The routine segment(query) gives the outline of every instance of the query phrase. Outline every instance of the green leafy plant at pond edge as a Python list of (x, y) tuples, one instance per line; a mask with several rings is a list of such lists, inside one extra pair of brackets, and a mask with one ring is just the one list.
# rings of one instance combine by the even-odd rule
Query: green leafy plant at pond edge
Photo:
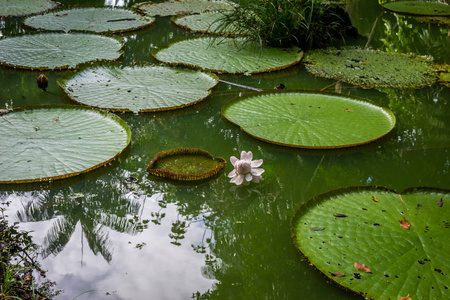
[(335, 39), (344, 39), (346, 35), (355, 32), (352, 28), (348, 16), (344, 10), (338, 6), (327, 3), (321, 0), (237, 0), (238, 5), (232, 14), (225, 14), (221, 20), (222, 24), (218, 26), (219, 30), (229, 27), (235, 28), (236, 34), (244, 34), (249, 33), (252, 40), (262, 44), (266, 43), (271, 46), (284, 47), (295, 45), (307, 49), (323, 47), (328, 45)]
[(16, 223), (9, 225), (5, 218), (4, 212), (4, 208), (0, 208), (0, 265), (0, 299), (51, 299), (61, 293), (52, 289), (55, 283), (47, 280), (42, 283), (38, 284), (32, 273), (34, 271), (41, 276), (45, 278), (45, 273), (37, 262), (37, 251), (39, 246), (32, 242), (29, 232), (23, 231), (19, 231)]

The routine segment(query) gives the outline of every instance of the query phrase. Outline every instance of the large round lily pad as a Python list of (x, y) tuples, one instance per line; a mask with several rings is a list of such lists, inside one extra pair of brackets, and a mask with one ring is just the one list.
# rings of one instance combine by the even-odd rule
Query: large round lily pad
[(225, 104), (222, 109), (222, 115), (229, 121), (241, 127), (243, 131), (256, 138), (268, 142), (293, 147), (316, 149), (328, 149), (349, 147), (368, 143), (387, 135), (395, 127), (395, 117), (390, 110), (375, 105), (361, 99), (348, 96), (300, 91), (288, 91), (257, 94), (234, 98)]
[(212, 177), (219, 173), (224, 168), (226, 161), (220, 157), (215, 158), (206, 151), (199, 149), (177, 148), (158, 153), (152, 161), (147, 167), (147, 172), (155, 176), (178, 181), (197, 181), (207, 179)]
[(27, 109), (15, 110), (0, 117), (0, 170), (0, 183), (21, 183), (54, 180), (74, 176), (91, 170), (106, 164), (120, 154), (129, 145), (131, 133), (128, 125), (121, 119), (113, 114), (79, 106), (46, 106)]
[(75, 102), (94, 107), (116, 111), (128, 111), (139, 112), (160, 111), (180, 108), (195, 104), (205, 99), (210, 93), (212, 88), (218, 83), (217, 75), (191, 70), (178, 69), (162, 66), (140, 66), (119, 68), (115, 67), (98, 66), (73, 73), (69, 77), (58, 80), (58, 84), (69, 97)]
[(78, 8), (76, 9), (64, 10), (26, 18), (24, 24), (34, 29), (57, 31), (86, 31), (100, 33), (114, 33), (135, 30), (151, 25), (156, 20), (151, 17), (146, 17), (127, 9), (99, 8)]
[(450, 6), (445, 3), (434, 1), (420, 1), (414, 0), (416, 1), (396, 1), (388, 2), (381, 5), (388, 10), (398, 13), (405, 14), (417, 15), (434, 16), (450, 16)]
[(327, 78), (331, 78), (353, 84), (369, 88), (389, 87), (402, 89), (409, 88), (419, 88), (431, 85), (436, 82), (436, 78), (435, 69), (424, 59), (416, 56), (397, 53), (389, 53), (376, 50), (354, 48), (356, 49), (338, 49), (316, 50), (306, 53), (304, 60), (308, 71), (314, 75)]
[(221, 26), (221, 20), (224, 16), (224, 13), (220, 12), (205, 12), (205, 13), (173, 17), (172, 20), (175, 24), (183, 28), (193, 31), (197, 32), (215, 34), (234, 35), (240, 30), (236, 27), (231, 25), (226, 27)]
[(162, 3), (152, 2), (147, 2), (135, 4), (133, 7), (137, 10), (149, 16), (168, 16), (175, 15), (196, 13), (200, 13), (208, 11), (229, 10), (233, 9), (234, 7), (230, 2), (226, 1), (220, 1), (184, 0), (180, 1), (174, 0), (175, 1), (160, 2)]
[(77, 64), (97, 60), (114, 60), (120, 57), (123, 44), (121, 40), (109, 37), (91, 34), (73, 33), (40, 33), (42, 34), (23, 35), (0, 40), (0, 65), (28, 69), (48, 70), (74, 68)]
[(198, 37), (179, 41), (171, 44), (166, 48), (152, 50), (153, 56), (159, 61), (175, 65), (179, 64), (203, 69), (215, 72), (232, 73), (243, 73), (247, 74), (254, 73), (267, 72), (287, 68), (300, 62), (303, 56), (303, 52), (298, 48), (295, 47), (288, 49), (265, 47), (260, 48), (259, 46), (242, 38), (222, 38)]
[(372, 187), (343, 189), (317, 196), (310, 200), (298, 210), (292, 221), (292, 236), (298, 248), (317, 269), (337, 283), (370, 299), (399, 299), (408, 295), (413, 299), (450, 299), (450, 246), (449, 242), (450, 226), (450, 191), (422, 189), (408, 189), (400, 194), (386, 189)]
[(56, 7), (59, 4), (50, 0), (0, 0), (0, 17), (23, 16), (27, 15), (36, 14), (50, 10)]

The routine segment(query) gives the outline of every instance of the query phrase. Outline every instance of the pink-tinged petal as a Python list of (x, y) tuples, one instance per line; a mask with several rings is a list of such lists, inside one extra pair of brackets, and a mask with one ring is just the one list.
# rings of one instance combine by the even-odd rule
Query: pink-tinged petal
[(246, 151), (242, 151), (241, 154), (241, 160), (249, 161), (249, 163), (252, 159), (253, 155), (251, 151), (245, 152)]
[(251, 167), (254, 168), (261, 166), (263, 162), (263, 159), (258, 159), (260, 160), (255, 160), (251, 161)]
[(245, 181), (250, 182), (251, 181), (253, 177), (251, 173), (247, 173), (245, 176)]
[(262, 176), (253, 176), (252, 181), (253, 182), (258, 183), (260, 181), (261, 177)]
[(233, 166), (235, 166), (235, 164), (238, 160), (238, 158), (234, 156), (231, 156), (230, 159), (230, 161)]
[(243, 184), (242, 183), (244, 180), (244, 175), (240, 175), (240, 174), (238, 175), (232, 179), (231, 180), (231, 181), (229, 182), (234, 183), (237, 185)]
[(231, 171), (228, 175), (229, 178), (232, 178), (236, 176), (236, 170), (235, 169)]
[(265, 170), (261, 168), (254, 168), (251, 170), (251, 174), (254, 176), (261, 176), (261, 174), (265, 172)]

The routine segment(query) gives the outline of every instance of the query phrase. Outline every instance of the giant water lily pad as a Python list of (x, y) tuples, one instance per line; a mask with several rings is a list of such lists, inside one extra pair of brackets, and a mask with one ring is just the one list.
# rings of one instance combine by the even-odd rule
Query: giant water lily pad
[(233, 9), (234, 7), (230, 2), (226, 1), (219, 1), (185, 0), (180, 1), (170, 1), (158, 3), (156, 2), (149, 2), (139, 3), (133, 6), (137, 10), (149, 16), (169, 16), (174, 15), (196, 13), (200, 13), (208, 11), (229, 10)]
[(130, 130), (127, 124), (120, 118), (110, 113), (77, 106), (49, 106), (15, 110), (4, 115), (0, 116), (0, 170), (0, 183), (20, 183), (44, 181), (66, 178), (87, 172), (98, 167), (105, 165), (119, 155), (130, 143)]
[(37, 34), (18, 36), (0, 40), (0, 65), (28, 69), (34, 69), (45, 70), (74, 68), (77, 64), (97, 60), (115, 60), (121, 56), (122, 41), (114, 38), (91, 34), (71, 33), (43, 33)]
[(219, 173), (224, 168), (226, 161), (220, 157), (215, 158), (206, 151), (199, 149), (178, 148), (158, 153), (146, 169), (152, 175), (168, 179), (179, 181), (197, 181), (207, 179), (212, 177)]
[(405, 89), (406, 88), (419, 88), (431, 85), (436, 81), (435, 69), (424, 59), (416, 56), (397, 53), (389, 53), (381, 51), (368, 49), (336, 49), (318, 50), (312, 51), (306, 54), (304, 60), (307, 70), (314, 75), (327, 78), (331, 78), (353, 84), (362, 86), (368, 88), (377, 88), (388, 87)]
[(450, 88), (450, 65), (437, 65), (437, 67), (439, 70), (439, 81), (441, 84)]
[(256, 138), (268, 142), (293, 147), (317, 149), (327, 149), (348, 147), (365, 144), (381, 138), (393, 130), (395, 123), (395, 117), (390, 110), (380, 107), (358, 98), (330, 94), (299, 91), (263, 93), (234, 98), (225, 104), (222, 109), (222, 115), (229, 121), (241, 127), (243, 131)]
[(74, 73), (66, 78), (58, 80), (58, 84), (69, 97), (75, 102), (94, 107), (116, 111), (128, 111), (139, 112), (160, 111), (180, 108), (195, 104), (205, 99), (210, 94), (211, 90), (218, 82), (217, 76), (198, 71), (179, 69), (162, 66), (140, 66), (119, 68), (115, 67), (98, 66)]
[(300, 62), (303, 56), (303, 52), (298, 48), (295, 47), (288, 49), (265, 47), (261, 48), (257, 45), (247, 41), (243, 38), (220, 38), (216, 39), (208, 37), (195, 38), (187, 39), (172, 43), (169, 47), (160, 49), (153, 49), (152, 54), (159, 61), (175, 65), (181, 64), (191, 67), (196, 67), (215, 72), (232, 73), (254, 73), (267, 72), (287, 68)]
[(49, 13), (42, 15), (29, 17), (24, 20), (24, 24), (35, 29), (59, 31), (87, 31), (101, 33), (111, 33), (129, 31), (139, 29), (150, 25), (156, 20), (151, 17), (145, 17), (127, 9), (99, 8), (77, 8)]
[(316, 268), (335, 282), (369, 299), (399, 299), (408, 295), (413, 299), (450, 299), (450, 246), (449, 242), (450, 226), (450, 191), (422, 189), (408, 189), (400, 194), (381, 188), (368, 187), (343, 189), (317, 196), (310, 200), (299, 209), (292, 220), (292, 236), (298, 248)]
[(23, 16), (27, 15), (36, 14), (55, 8), (58, 4), (56, 2), (49, 0), (0, 0), (0, 17)]
[(450, 16), (450, 6), (444, 3), (435, 1), (393, 1), (382, 4), (383, 7), (389, 10), (397, 13), (406, 14), (416, 15), (437, 16)]
[(216, 34), (235, 35), (240, 29), (231, 25), (223, 28), (221, 20), (224, 18), (224, 13), (220, 12), (205, 12), (205, 13), (183, 16), (172, 17), (172, 20), (175, 24), (183, 28), (196, 32)]

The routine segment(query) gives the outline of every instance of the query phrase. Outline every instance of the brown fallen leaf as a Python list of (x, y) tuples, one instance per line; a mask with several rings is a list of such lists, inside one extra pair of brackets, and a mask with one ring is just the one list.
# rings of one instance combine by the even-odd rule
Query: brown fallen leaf
[(335, 213), (334, 216), (337, 217), (347, 217), (347, 215), (339, 213)]
[(379, 201), (375, 195), (373, 195), (372, 198), (373, 201), (378, 202)]
[(57, 117), (52, 121), (54, 122), (58, 122), (59, 121), (59, 117)]
[(412, 299), (409, 295), (408, 293), (408, 295), (404, 297), (401, 297), (397, 300), (412, 300)]
[(400, 222), (400, 226), (405, 229), (409, 230), (410, 228), (410, 224), (405, 218), (404, 216)]
[(339, 272), (336, 272), (331, 274), (333, 277), (345, 277), (345, 274)]
[(371, 271), (367, 266), (366, 268), (365, 264), (362, 264), (358, 262), (355, 262), (354, 265), (354, 267), (361, 271), (362, 271), (366, 273), (371, 273)]
[(309, 229), (309, 230), (314, 231), (321, 231), (325, 229), (324, 227), (312, 227), (310, 228)]
[(353, 112), (353, 110), (348, 109), (344, 109), (344, 112)]
[(443, 198), (442, 198), (438, 201), (437, 205), (440, 207), (444, 206), (443, 205)]

